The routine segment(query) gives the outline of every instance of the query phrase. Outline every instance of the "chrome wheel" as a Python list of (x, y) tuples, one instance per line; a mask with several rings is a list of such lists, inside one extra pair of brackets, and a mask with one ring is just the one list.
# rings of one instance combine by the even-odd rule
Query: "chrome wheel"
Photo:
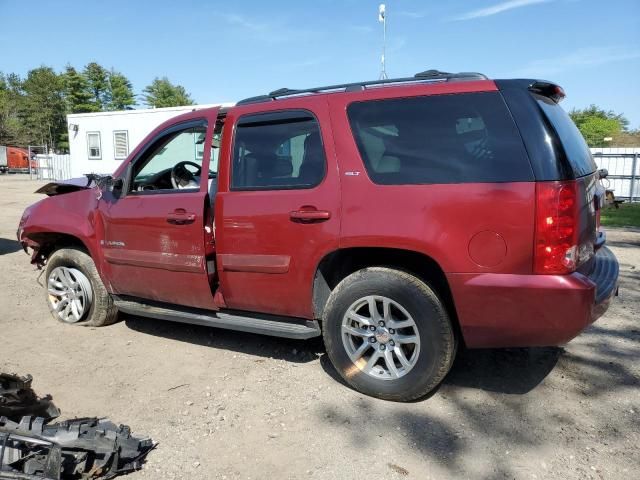
[(408, 373), (416, 364), (420, 353), (420, 340), (416, 323), (404, 307), (397, 302), (389, 298), (381, 296), (368, 296), (355, 301), (349, 308), (343, 318), (341, 328), (342, 343), (350, 359), (359, 369), (377, 379), (392, 380), (402, 377)]
[(92, 298), (92, 291), (91, 284), (88, 278), (78, 269), (66, 267), (57, 267), (51, 271), (47, 283), (48, 296), (51, 307), (60, 320), (69, 323), (75, 323), (80, 321), (90, 309)]

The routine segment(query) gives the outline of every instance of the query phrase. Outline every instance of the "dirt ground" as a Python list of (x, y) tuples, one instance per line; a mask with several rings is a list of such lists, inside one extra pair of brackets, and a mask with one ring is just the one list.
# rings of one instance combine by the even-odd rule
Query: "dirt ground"
[(640, 462), (640, 231), (608, 230), (608, 243), (622, 264), (620, 294), (607, 314), (564, 348), (461, 351), (448, 378), (431, 398), (411, 404), (398, 404), (365, 397), (341, 384), (318, 341), (293, 341), (133, 317), (107, 328), (81, 328), (58, 323), (49, 316), (42, 287), (36, 281), (38, 273), (15, 240), (15, 230), (24, 207), (41, 197), (32, 193), (39, 184), (18, 176), (0, 176), (0, 370), (34, 375), (34, 389), (40, 394), (50, 393), (66, 418), (78, 416), (107, 416), (160, 443), (150, 455), (144, 469), (127, 477), (133, 479), (352, 479), (533, 478), (602, 479), (639, 478)]

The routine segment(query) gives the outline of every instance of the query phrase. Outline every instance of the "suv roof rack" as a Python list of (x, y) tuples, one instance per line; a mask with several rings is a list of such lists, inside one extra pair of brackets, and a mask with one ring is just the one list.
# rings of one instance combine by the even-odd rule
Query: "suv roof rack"
[(404, 77), (392, 79), (384, 79), (360, 82), (340, 84), (304, 89), (297, 89), (281, 88), (273, 91), (265, 95), (261, 95), (247, 98), (240, 101), (235, 105), (240, 105), (272, 101), (282, 97), (312, 93), (318, 93), (336, 90), (351, 91), (359, 91), (363, 90), (368, 86), (381, 85), (399, 83), (434, 81), (478, 80), (485, 80), (488, 78), (481, 73), (473, 72), (449, 73), (431, 69), (416, 74), (412, 77)]

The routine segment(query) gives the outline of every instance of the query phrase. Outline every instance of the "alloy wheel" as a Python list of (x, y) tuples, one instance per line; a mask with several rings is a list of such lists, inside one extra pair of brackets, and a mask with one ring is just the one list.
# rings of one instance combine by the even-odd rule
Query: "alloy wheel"
[(420, 338), (416, 323), (406, 309), (396, 301), (384, 296), (371, 295), (359, 299), (352, 304), (344, 315), (341, 327), (341, 334), (343, 345), (351, 361), (363, 372), (378, 379), (389, 380), (394, 380), (404, 376), (416, 365), (420, 352)]
[(48, 299), (53, 310), (60, 320), (67, 323), (76, 323), (80, 321), (90, 309), (91, 303), (93, 298), (91, 284), (89, 280), (79, 269), (61, 266), (53, 269), (49, 275), (47, 283)]

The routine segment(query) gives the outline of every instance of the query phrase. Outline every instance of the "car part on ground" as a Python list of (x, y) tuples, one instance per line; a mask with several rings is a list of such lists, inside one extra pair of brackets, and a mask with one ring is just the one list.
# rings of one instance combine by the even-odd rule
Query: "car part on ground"
[(48, 421), (57, 417), (60, 415), (60, 410), (52, 403), (52, 399), (50, 395), (39, 398), (32, 389), (31, 384), (33, 379), (31, 375), (22, 376), (0, 372), (0, 417), (6, 417), (11, 420), (17, 421), (24, 416), (32, 415), (44, 418)]
[(155, 447), (150, 438), (132, 436), (129, 426), (115, 424), (107, 419), (82, 418), (53, 423), (48, 423), (60, 415), (60, 410), (53, 405), (51, 395), (39, 398), (31, 387), (32, 375), (22, 376), (0, 372), (0, 479), (37, 479), (54, 480), (103, 478), (108, 479), (140, 468), (148, 452)]
[(49, 480), (111, 478), (140, 469), (146, 456), (155, 446), (150, 438), (133, 437), (129, 427), (124, 425), (119, 426), (106, 419), (88, 418), (76, 419), (47, 425), (44, 418), (26, 416), (19, 422), (14, 422), (4, 417), (0, 417), (0, 479), (19, 479), (38, 478)]

